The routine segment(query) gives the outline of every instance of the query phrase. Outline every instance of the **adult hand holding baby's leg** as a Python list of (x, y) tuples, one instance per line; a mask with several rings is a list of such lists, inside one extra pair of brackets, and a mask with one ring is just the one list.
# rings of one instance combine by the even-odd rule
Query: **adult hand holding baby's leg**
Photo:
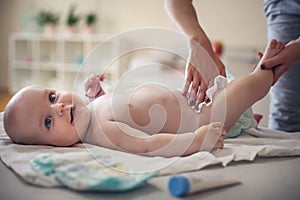
[[(282, 51), (281, 51), (276, 55), (262, 62), (261, 68), (264, 69), (273, 69), (274, 75), (274, 76), (273, 84), (275, 84), (280, 77), (298, 60), (300, 60), (300, 55), (299, 50), (300, 52), (300, 37), (297, 39), (289, 42)], [(277, 44), (278, 45), (284, 46), (283, 42), (278, 41)]]
[(213, 122), (211, 123), (203, 126), (199, 128), (195, 131), (197, 139), (199, 139), (201, 142), (199, 151), (210, 151), (214, 149), (218, 149), (223, 148), (224, 144), (224, 136), (226, 135), (226, 131), (223, 128), (223, 124), (219, 122)]

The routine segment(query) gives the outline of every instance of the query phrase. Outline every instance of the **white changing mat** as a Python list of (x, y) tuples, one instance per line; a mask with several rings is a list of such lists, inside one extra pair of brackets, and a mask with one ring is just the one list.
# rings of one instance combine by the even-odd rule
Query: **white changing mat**
[[(67, 156), (77, 152), (82, 152), (83, 154), (90, 155), (90, 151), (95, 151), (95, 155), (104, 157), (124, 164), (124, 168), (134, 172), (149, 171), (159, 169), (159, 175), (164, 175), (184, 172), (198, 170), (210, 165), (220, 165), (224, 167), (233, 161), (242, 161), (240, 160), (254, 161), (256, 156), (268, 157), (279, 156), (300, 156), (300, 132), (296, 133), (288, 133), (261, 128), (256, 129), (252, 128), (245, 131), (240, 137), (232, 139), (226, 139), (224, 148), (211, 153), (205, 152), (201, 152), (185, 157), (168, 158), (156, 157), (145, 157), (98, 147), (92, 145), (88, 145), (78, 144), (72, 147), (63, 148), (59, 147), (28, 145), (20, 145), (12, 143), (6, 134), (3, 127), (3, 113), (0, 113), (0, 156), (3, 162), (14, 171), (22, 178), (26, 181), (33, 184), (48, 187), (59, 186), (60, 184), (50, 177), (41, 175), (32, 170), (30, 163), (36, 156), (45, 153), (63, 153)], [(82, 162), (82, 159), (78, 158), (78, 162)]]

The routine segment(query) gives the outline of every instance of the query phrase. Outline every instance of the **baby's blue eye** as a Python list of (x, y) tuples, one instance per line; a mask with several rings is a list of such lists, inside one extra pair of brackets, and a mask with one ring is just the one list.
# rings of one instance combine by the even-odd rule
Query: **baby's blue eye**
[(49, 95), (49, 101), (52, 103), (54, 103), (56, 98), (56, 95), (52, 93)]
[(45, 127), (48, 129), (51, 127), (52, 118), (51, 117), (47, 117), (44, 122)]

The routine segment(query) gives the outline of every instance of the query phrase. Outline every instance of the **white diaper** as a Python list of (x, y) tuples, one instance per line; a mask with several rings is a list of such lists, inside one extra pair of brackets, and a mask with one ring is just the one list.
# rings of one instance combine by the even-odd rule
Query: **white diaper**
[(196, 113), (200, 113), (203, 106), (208, 106), (212, 103), (214, 94), (218, 91), (224, 89), (228, 83), (226, 78), (223, 76), (219, 75), (215, 77), (213, 86), (207, 89), (206, 94), (210, 101), (207, 103), (208, 102), (203, 102), (201, 103), (197, 106), (193, 106), (192, 109), (194, 109)]

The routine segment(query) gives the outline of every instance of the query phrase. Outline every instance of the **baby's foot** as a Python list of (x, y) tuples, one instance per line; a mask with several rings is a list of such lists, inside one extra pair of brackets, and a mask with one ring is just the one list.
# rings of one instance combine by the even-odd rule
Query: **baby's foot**
[[(265, 60), (273, 57), (277, 55), (284, 47), (285, 46), (283, 42), (275, 40), (274, 38), (268, 45), (266, 48), (262, 58), (261, 59), (259, 65), (258, 65), (259, 67), (261, 62), (262, 63)], [(264, 66), (262, 66), (260, 67), (264, 68)]]

